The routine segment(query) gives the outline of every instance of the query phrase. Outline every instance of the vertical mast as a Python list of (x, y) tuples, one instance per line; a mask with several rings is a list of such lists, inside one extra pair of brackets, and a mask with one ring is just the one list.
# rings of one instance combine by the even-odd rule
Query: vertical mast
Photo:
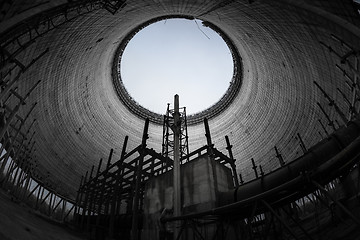
[[(174, 216), (180, 216), (181, 214), (181, 207), (180, 186), (180, 141), (181, 125), (181, 121), (179, 109), (179, 96), (175, 94), (174, 99), (174, 115), (173, 113), (174, 121), (174, 130), (173, 128), (174, 134), (174, 164), (173, 169), (174, 177), (173, 175), (174, 193)], [(177, 236), (176, 234), (173, 235)]]

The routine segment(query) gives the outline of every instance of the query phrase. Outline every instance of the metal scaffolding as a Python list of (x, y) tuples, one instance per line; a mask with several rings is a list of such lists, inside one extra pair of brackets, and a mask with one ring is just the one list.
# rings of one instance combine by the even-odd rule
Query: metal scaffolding
[(176, 123), (174, 120), (174, 115), (175, 109), (170, 109), (170, 104), (168, 104), (166, 114), (164, 115), (163, 126), (163, 136), (162, 151), (162, 155), (171, 159), (173, 159), (174, 155), (174, 133), (175, 127), (179, 127), (180, 147), (180, 157), (183, 164), (183, 161), (187, 162), (188, 160), (186, 157), (185, 159), (182, 157), (189, 155), (188, 137), (187, 124), (186, 111), (186, 107), (179, 108), (179, 122)]
[[(115, 238), (125, 238), (138, 239), (142, 226), (142, 218), (144, 194), (144, 186), (149, 179), (165, 173), (173, 169), (173, 160), (147, 147), (148, 132), (149, 119), (147, 119), (144, 128), (142, 142), (139, 146), (127, 152), (127, 145), (128, 137), (125, 137), (120, 160), (111, 164), (113, 150), (111, 150), (106, 166), (102, 167), (102, 160), (99, 164), (95, 173), (95, 166), (88, 172), (83, 177), (77, 194), (75, 208), (75, 221), (78, 227), (86, 232), (94, 231), (98, 231), (98, 234)], [(232, 167), (235, 160), (223, 154), (212, 145), (206, 145), (180, 158), (181, 161), (190, 161), (197, 158), (199, 154), (206, 153), (213, 156), (213, 160), (225, 166)]]

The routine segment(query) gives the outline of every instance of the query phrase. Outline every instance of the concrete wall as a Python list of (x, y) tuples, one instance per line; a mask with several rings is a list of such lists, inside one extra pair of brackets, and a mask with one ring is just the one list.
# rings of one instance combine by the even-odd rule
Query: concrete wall
[[(203, 155), (198, 158), (181, 166), (181, 194), (183, 210), (183, 214), (198, 212), (213, 209), (216, 205), (216, 200), (217, 196), (216, 192), (216, 188), (220, 191), (226, 191), (233, 187), (232, 178), (230, 169), (218, 163), (214, 162), (213, 166), (208, 155)], [(156, 239), (159, 229), (159, 220), (161, 215), (161, 211), (165, 208), (169, 210), (173, 208), (173, 178), (172, 171), (152, 179), (146, 184), (144, 194), (144, 227), (143, 234), (150, 239)], [(217, 177), (215, 182), (213, 167), (215, 167)]]
[[(217, 1), (162, 0), (156, 1), (141, 1), (133, 0), (121, 11), (114, 15), (102, 9), (79, 17), (43, 35), (15, 58), (26, 65), (48, 47), (49, 52), (21, 76), (18, 91), (22, 95), (38, 81), (42, 81), (18, 115), (24, 116), (33, 102), (39, 102), (32, 115), (38, 121), (32, 129), (36, 132), (35, 157), (44, 176), (48, 173), (61, 189), (63, 194), (68, 193), (74, 198), (82, 175), (94, 165), (98, 165), (100, 158), (107, 158), (110, 148), (114, 149), (114, 161), (120, 158), (122, 142), (126, 135), (130, 136), (128, 150), (140, 144), (144, 122), (129, 111), (118, 98), (113, 86), (111, 74), (114, 55), (118, 45), (128, 33), (140, 24), (155, 17), (171, 14), (181, 14), (196, 16), (217, 26), (233, 41), (243, 60), (243, 85), (234, 102), (221, 114), (209, 120), (213, 141), (220, 151), (226, 149), (224, 135), (228, 135), (232, 143), (238, 170), (246, 182), (254, 177), (250, 159), (254, 158), (266, 173), (280, 167), (274, 149), (275, 144), (286, 161), (291, 161), (302, 154), (296, 134), (300, 134), (307, 147), (326, 136), (317, 119), (322, 119), (328, 131), (332, 131), (315, 102), (320, 102), (326, 109), (332, 120), (339, 120), (337, 113), (327, 105), (327, 101), (312, 82), (316, 80), (344, 111), (348, 111), (348, 106), (336, 88), (340, 89), (349, 97), (351, 92), (346, 85), (344, 76), (335, 66), (339, 59), (318, 43), (322, 41), (332, 46), (341, 45), (331, 38), (331, 33), (350, 44), (355, 49), (359, 49), (359, 28), (332, 14), (340, 0), (322, 1), (322, 4), (309, 5), (307, 0), (297, 1), (286, 0), (276, 1), (255, 1), (251, 4), (246, 1), (227, 1), (227, 5), (221, 7)], [(205, 144), (203, 125), (189, 125), (189, 145), (193, 150)], [(148, 146), (157, 150), (161, 148), (162, 126), (150, 124)], [(0, 33), (32, 14), (42, 10), (42, 5), (23, 13), (22, 18), (13, 17), (0, 24)], [(5, 48), (11, 53), (18, 47), (15, 41)], [(10, 107), (17, 103), (17, 98), (10, 98)], [(48, 7), (58, 4), (58, 0), (51, 0)], [(324, 5), (329, 12), (317, 7)], [(19, 7), (14, 5), (12, 13)], [(27, 33), (21, 41), (25, 43)]]

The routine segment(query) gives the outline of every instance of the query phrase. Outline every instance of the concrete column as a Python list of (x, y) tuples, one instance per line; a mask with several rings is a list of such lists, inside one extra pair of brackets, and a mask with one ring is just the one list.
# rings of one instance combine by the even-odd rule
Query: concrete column
[[(173, 127), (174, 135), (174, 154), (173, 177), (173, 185), (174, 195), (173, 202), (174, 212), (174, 216), (176, 217), (181, 215), (181, 191), (180, 186), (181, 188), (180, 176), (181, 178), (180, 171), (180, 132), (181, 122), (179, 110), (179, 96), (175, 94), (174, 99), (174, 129)], [(177, 238), (179, 231), (178, 232), (177, 224), (175, 224), (174, 233), (174, 239), (178, 239)]]

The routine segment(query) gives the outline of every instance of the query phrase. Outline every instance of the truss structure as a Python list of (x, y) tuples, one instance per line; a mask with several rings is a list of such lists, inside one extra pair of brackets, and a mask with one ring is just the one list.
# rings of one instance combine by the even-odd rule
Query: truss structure
[(162, 155), (171, 159), (173, 159), (174, 153), (174, 131), (176, 124), (179, 126), (180, 132), (179, 137), (180, 135), (180, 155), (181, 163), (190, 161), (188, 158), (182, 158), (189, 155), (188, 138), (187, 124), (186, 111), (186, 107), (179, 108), (180, 118), (180, 122), (175, 123), (174, 118), (174, 109), (170, 109), (170, 104), (168, 104), (166, 115), (164, 115), (163, 128), (163, 136), (162, 151)]

